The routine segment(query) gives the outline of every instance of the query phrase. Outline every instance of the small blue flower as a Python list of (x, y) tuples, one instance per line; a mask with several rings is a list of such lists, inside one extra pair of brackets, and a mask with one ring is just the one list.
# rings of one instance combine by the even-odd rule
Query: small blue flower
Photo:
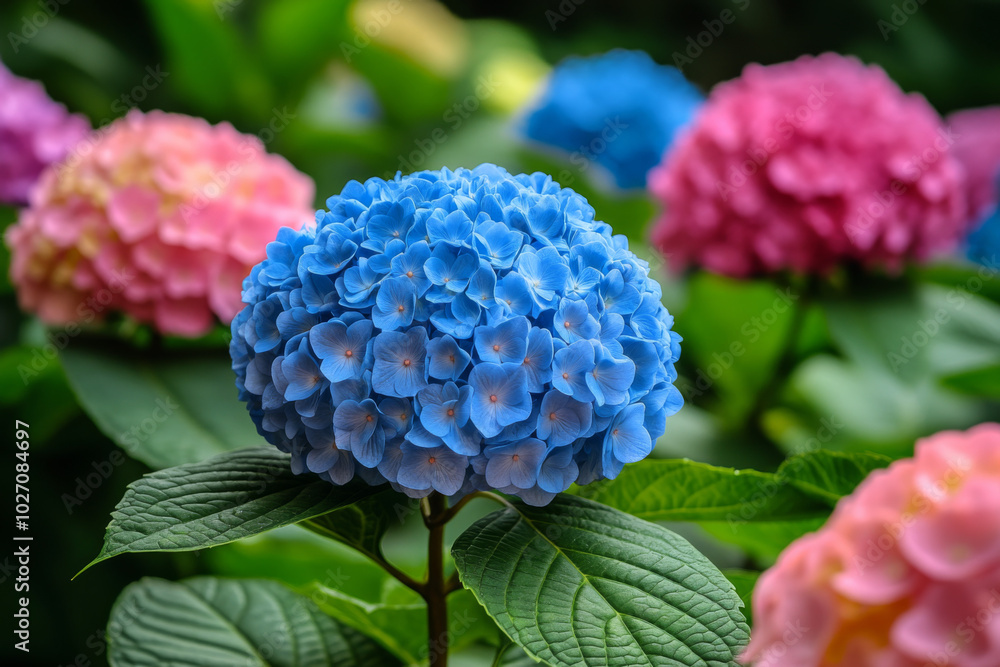
[(563, 257), (553, 248), (544, 248), (536, 253), (522, 253), (519, 258), (517, 264), (518, 273), (524, 278), (534, 300), (538, 307), (544, 309), (552, 307), (556, 297), (556, 291), (564, 286), (569, 275), (569, 269)]
[(652, 449), (652, 442), (649, 434), (644, 426), (645, 406), (641, 403), (627, 406), (615, 416), (607, 430), (603, 445), (603, 462), (605, 475), (613, 480), (624, 464), (639, 461), (649, 455)]
[(524, 370), (518, 365), (482, 363), (473, 367), (469, 377), (469, 384), (473, 390), (471, 410), (471, 420), (485, 437), (495, 436), (506, 426), (527, 418), (531, 412), (531, 399), (526, 387)]
[(586, 377), (595, 367), (595, 353), (593, 345), (589, 342), (581, 340), (555, 352), (552, 370), (552, 386), (559, 391), (581, 402), (590, 402), (594, 400), (594, 396), (588, 385)]
[(475, 329), (474, 337), (475, 347), (480, 359), (484, 361), (495, 363), (523, 363), (527, 353), (527, 340), (530, 326), (527, 319), (523, 317), (515, 317), (495, 326), (482, 326)]
[(588, 387), (595, 398), (596, 405), (618, 405), (629, 399), (628, 392), (635, 375), (635, 364), (628, 358), (618, 359), (603, 351), (603, 347), (597, 350), (597, 361), (593, 370), (584, 376)]
[(463, 455), (474, 456), (479, 454), (482, 437), (469, 420), (470, 415), (472, 387), (465, 385), (460, 388), (453, 382), (449, 382), (444, 385), (433, 384), (426, 387), (417, 393), (417, 400), (420, 407), (420, 423), (427, 432), (441, 439), (452, 450)]
[(384, 331), (394, 331), (408, 326), (413, 323), (416, 306), (416, 292), (413, 282), (406, 277), (385, 279), (380, 285), (376, 299), (376, 303), (372, 310), (372, 320), (375, 326)]
[(427, 333), (422, 327), (414, 327), (405, 333), (389, 331), (377, 335), (374, 340), (374, 366), (372, 374), (372, 385), (375, 391), (387, 396), (402, 397), (412, 397), (427, 384), (424, 371), (426, 355)]
[(537, 484), (544, 491), (550, 493), (559, 493), (568, 489), (579, 476), (579, 467), (573, 456), (573, 447), (554, 447), (550, 446), (547, 454), (540, 467), (537, 478)]
[(593, 415), (593, 409), (590, 404), (577, 401), (557, 390), (551, 390), (544, 395), (541, 404), (537, 422), (537, 434), (539, 438), (546, 441), (550, 446), (557, 447), (570, 444), (587, 432), (590, 427)]
[(364, 370), (370, 362), (368, 350), (373, 330), (372, 322), (368, 320), (359, 320), (348, 326), (339, 321), (328, 321), (314, 326), (309, 333), (309, 339), (315, 353), (322, 361), (321, 370), (328, 380), (335, 382), (360, 378)]
[(478, 226), (474, 235), (474, 244), (480, 255), (496, 269), (506, 269), (511, 267), (523, 243), (523, 235), (520, 231), (511, 230), (506, 224), (499, 222), (486, 221)]
[(385, 445), (385, 434), (381, 424), (380, 413), (374, 401), (369, 398), (359, 402), (352, 400), (344, 401), (335, 410), (333, 423), (336, 440), (339, 448), (352, 452), (359, 463), (369, 468), (375, 467), (382, 458)]
[(402, 457), (398, 470), (397, 480), (400, 485), (416, 490), (432, 489), (444, 495), (452, 495), (458, 492), (464, 482), (468, 465), (468, 457), (456, 453), (444, 446), (427, 449), (404, 443), (400, 446)]
[(437, 303), (447, 302), (454, 298), (454, 293), (465, 291), (472, 276), (479, 268), (479, 260), (475, 253), (464, 249), (457, 252), (445, 245), (439, 245), (434, 250), (431, 257), (427, 260), (424, 266), (425, 274), (432, 284), (441, 289), (432, 289), (428, 295), (428, 300)]
[(450, 335), (445, 335), (429, 341), (427, 345), (427, 372), (429, 377), (442, 380), (457, 380), (461, 377), (471, 360), (471, 355), (460, 347)]
[(407, 278), (412, 282), (417, 296), (420, 297), (424, 295), (431, 285), (424, 272), (424, 266), (431, 254), (430, 249), (426, 242), (421, 241), (408, 247), (404, 253), (394, 256), (391, 262), (391, 273), (394, 278)]
[(545, 385), (551, 381), (552, 375), (552, 362), (554, 352), (552, 334), (548, 329), (534, 327), (528, 332), (527, 347), (522, 364), (525, 371), (528, 390), (533, 393), (538, 393), (544, 390)]
[(293, 401), (306, 398), (322, 388), (323, 376), (316, 359), (308, 350), (307, 346), (302, 346), (301, 348), (284, 357), (280, 365), (280, 371), (287, 383), (282, 393), (286, 401)]
[(568, 343), (584, 340), (590, 340), (598, 336), (601, 326), (591, 313), (585, 301), (579, 301), (563, 300), (554, 317), (554, 328), (561, 338)]
[(535, 485), (541, 465), (546, 453), (546, 444), (535, 438), (527, 438), (519, 442), (512, 444), (487, 447), (484, 452), (488, 460), (485, 473), (487, 483), (494, 488), (503, 488), (513, 486), (519, 489), (528, 489)]
[(502, 279), (497, 281), (494, 294), (496, 300), (507, 305), (511, 312), (517, 315), (526, 316), (531, 314), (533, 306), (532, 293), (524, 276), (516, 272), (510, 272)]

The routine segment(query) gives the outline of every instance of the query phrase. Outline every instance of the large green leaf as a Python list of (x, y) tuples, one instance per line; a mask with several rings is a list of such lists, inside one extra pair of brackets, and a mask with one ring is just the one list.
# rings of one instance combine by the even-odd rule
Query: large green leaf
[(832, 506), (842, 497), (849, 494), (874, 470), (888, 466), (892, 460), (884, 455), (873, 453), (848, 453), (819, 450), (805, 455), (793, 457), (782, 464), (777, 473), (777, 477), (789, 480), (791, 484), (804, 493)]
[(155, 355), (115, 348), (106, 348), (75, 339), (59, 355), (70, 383), (83, 407), (100, 429), (133, 457), (156, 469), (200, 461), (212, 455), (262, 443), (237, 394), (231, 363), (224, 351), (212, 351), (163, 353)]
[(743, 570), (724, 570), (723, 573), (730, 582), (732, 582), (737, 592), (744, 604), (744, 614), (748, 623), (752, 625), (751, 602), (753, 590), (760, 575), (758, 572)]
[(810, 496), (784, 479), (770, 473), (717, 467), (684, 459), (648, 460), (627, 466), (615, 480), (584, 487), (579, 490), (580, 495), (649, 521), (739, 521), (792, 520), (830, 513), (829, 505)]
[(336, 486), (316, 476), (297, 476), (291, 473), (289, 456), (269, 447), (260, 447), (222, 454), (201, 463), (183, 465), (151, 473), (131, 484), (113, 512), (101, 552), (89, 566), (122, 553), (156, 551), (187, 551), (220, 545), (261, 533), (274, 528), (303, 521), (346, 506), (367, 497), (378, 490), (359, 481), (345, 486)]
[[(386, 575), (383, 579), (383, 587), (376, 601), (362, 599), (332, 586), (316, 583), (306, 588), (304, 592), (325, 612), (342, 623), (352, 627), (377, 641), (407, 665), (420, 665), (427, 656), (427, 607), (418, 595)], [(470, 592), (462, 590), (448, 596), (449, 645), (454, 651), (479, 640), (495, 641), (497, 631), (493, 623)]]
[(398, 492), (387, 488), (373, 496), (339, 510), (325, 514), (303, 522), (303, 526), (317, 533), (342, 542), (371, 557), (378, 558), (382, 556), (381, 541), (390, 525), (401, 523), (401, 518), (409, 515), (409, 506)]
[(749, 638), (749, 629), (739, 609), (743, 605), (732, 584), (704, 557), (679, 536), (659, 526), (581, 498), (561, 494), (545, 509), (518, 504), (491, 514), (475, 523), (455, 542), (452, 553), (465, 586), (471, 590), (507, 635), (532, 655), (554, 666), (695, 665), (717, 667), (732, 665)]
[(275, 582), (263, 580), (230, 580), (211, 577), (201, 577), (178, 582), (147, 578), (127, 586), (113, 607), (108, 629), (109, 659), (112, 667), (160, 667), (164, 665), (188, 665), (202, 667), (231, 667), (235, 665), (250, 667), (388, 667), (400, 663), (376, 643), (352, 629), (323, 614), (314, 603)]

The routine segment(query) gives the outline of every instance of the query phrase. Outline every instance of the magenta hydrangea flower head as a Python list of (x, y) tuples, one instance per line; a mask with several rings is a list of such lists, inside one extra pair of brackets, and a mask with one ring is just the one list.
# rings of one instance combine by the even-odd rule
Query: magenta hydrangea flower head
[(118, 310), (139, 321), (152, 323), (161, 333), (192, 336), (206, 333), (218, 319), (227, 325), (241, 306), (241, 281), (252, 266), (264, 258), (264, 247), (285, 224), (298, 228), (312, 219), (313, 182), (281, 157), (267, 154), (260, 139), (239, 133), (228, 123), (213, 126), (201, 119), (175, 114), (133, 111), (81, 143), (63, 163), (51, 166), (42, 176), (18, 222), (8, 230), (6, 240), (12, 251), (11, 274), (21, 306), (50, 324), (87, 323)]
[(50, 99), (40, 83), (15, 76), (0, 63), (0, 203), (21, 206), (28, 201), (29, 192), (46, 166), (62, 159), (72, 147), (90, 131), (90, 123), (84, 116), (68, 113), (65, 107)]
[(822, 530), (795, 541), (758, 581), (753, 599), (754, 629), (742, 661), (757, 667), (923, 667), (942, 664), (954, 667), (991, 667), (1000, 664), (1000, 424), (984, 424), (963, 432), (943, 432), (917, 442), (915, 458), (894, 462), (888, 469), (874, 472), (848, 497), (842, 500)]
[(625, 464), (645, 458), (682, 400), (674, 384), (680, 339), (647, 267), (576, 192), (560, 187), (544, 174), (514, 175), (487, 163), (472, 170), (444, 170), (349, 183), (307, 229), (282, 229), (243, 284), (245, 308), (233, 319), (231, 351), (238, 388), (262, 437), (292, 456), (293, 471), (318, 473), (336, 485), (359, 476), (372, 485), (388, 482), (413, 497), (497, 489), (541, 506), (573, 484), (617, 475)]
[(880, 68), (830, 53), (771, 66), (748, 65), (740, 77), (717, 86), (689, 129), (650, 176), (650, 188), (667, 208), (653, 230), (654, 243), (678, 266), (695, 265), (736, 277), (778, 272), (825, 273), (845, 262), (893, 270), (909, 259), (918, 260), (955, 246), (967, 227), (962, 167), (952, 154), (954, 139), (923, 97), (904, 94)]

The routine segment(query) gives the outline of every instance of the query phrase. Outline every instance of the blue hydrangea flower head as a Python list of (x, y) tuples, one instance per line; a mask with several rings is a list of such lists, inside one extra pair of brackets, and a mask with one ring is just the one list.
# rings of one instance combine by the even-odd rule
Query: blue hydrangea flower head
[(625, 464), (643, 459), (683, 401), (674, 385), (680, 341), (647, 264), (628, 250), (627, 240), (613, 233), (581, 196), (541, 173), (514, 176), (489, 163), (472, 169), (430, 171), (348, 184), (305, 230), (283, 229), (243, 284), (244, 308), (232, 322), (231, 353), (239, 390), (262, 437), (291, 455), (294, 472), (318, 474), (338, 486), (358, 476), (371, 485), (389, 483), (412, 497), (496, 489), (542, 505), (571, 485), (617, 475)]
[[(572, 162), (595, 161), (606, 169), (621, 188), (645, 188), (647, 172), (658, 164), (680, 129), (689, 123), (705, 100), (703, 94), (675, 68), (658, 64), (645, 52), (616, 49), (605, 54), (591, 57), (570, 57), (555, 67), (543, 91), (524, 121), (522, 131), (529, 139), (572, 154)], [(534, 224), (540, 228), (558, 224), (559, 220), (540, 215)]]
[(967, 254), (970, 259), (985, 266), (996, 268), (1000, 252), (1000, 205), (983, 221), (977, 226), (967, 239)]

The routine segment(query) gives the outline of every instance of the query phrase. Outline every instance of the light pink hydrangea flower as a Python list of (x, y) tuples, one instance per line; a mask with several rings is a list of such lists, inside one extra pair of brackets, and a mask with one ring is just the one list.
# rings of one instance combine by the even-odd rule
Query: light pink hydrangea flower
[(87, 323), (119, 310), (138, 320), (154, 324), (162, 333), (195, 336), (209, 331), (216, 317), (227, 325), (241, 307), (241, 282), (253, 265), (265, 258), (265, 248), (283, 225), (298, 229), (313, 219), (314, 183), (279, 156), (268, 154), (259, 138), (240, 133), (227, 123), (214, 126), (201, 119), (175, 114), (133, 111), (81, 143), (67, 159), (44, 172), (27, 208), (6, 236), (12, 252), (11, 273), (22, 306), (50, 324)]
[(954, 140), (923, 96), (904, 94), (880, 68), (830, 53), (771, 66), (748, 65), (739, 78), (716, 86), (691, 128), (666, 155), (664, 163), (650, 174), (649, 186), (667, 207), (652, 233), (655, 244), (679, 267), (692, 264), (737, 277), (788, 270), (824, 274), (840, 263), (853, 261), (893, 269), (909, 258), (921, 259), (957, 244), (966, 223), (962, 168), (951, 152)]
[(915, 458), (898, 461), (868, 477), (852, 495), (842, 500), (825, 527), (794, 542), (757, 584), (753, 602), (755, 628), (742, 660), (757, 667), (997, 667), (1000, 663), (1000, 424), (984, 424), (963, 432), (943, 432), (917, 442)]
[(968, 216), (977, 222), (996, 205), (998, 198), (998, 188), (997, 181), (1000, 176), (1000, 106), (995, 106), (958, 111), (948, 116), (946, 120), (955, 137), (954, 154), (965, 167)]

